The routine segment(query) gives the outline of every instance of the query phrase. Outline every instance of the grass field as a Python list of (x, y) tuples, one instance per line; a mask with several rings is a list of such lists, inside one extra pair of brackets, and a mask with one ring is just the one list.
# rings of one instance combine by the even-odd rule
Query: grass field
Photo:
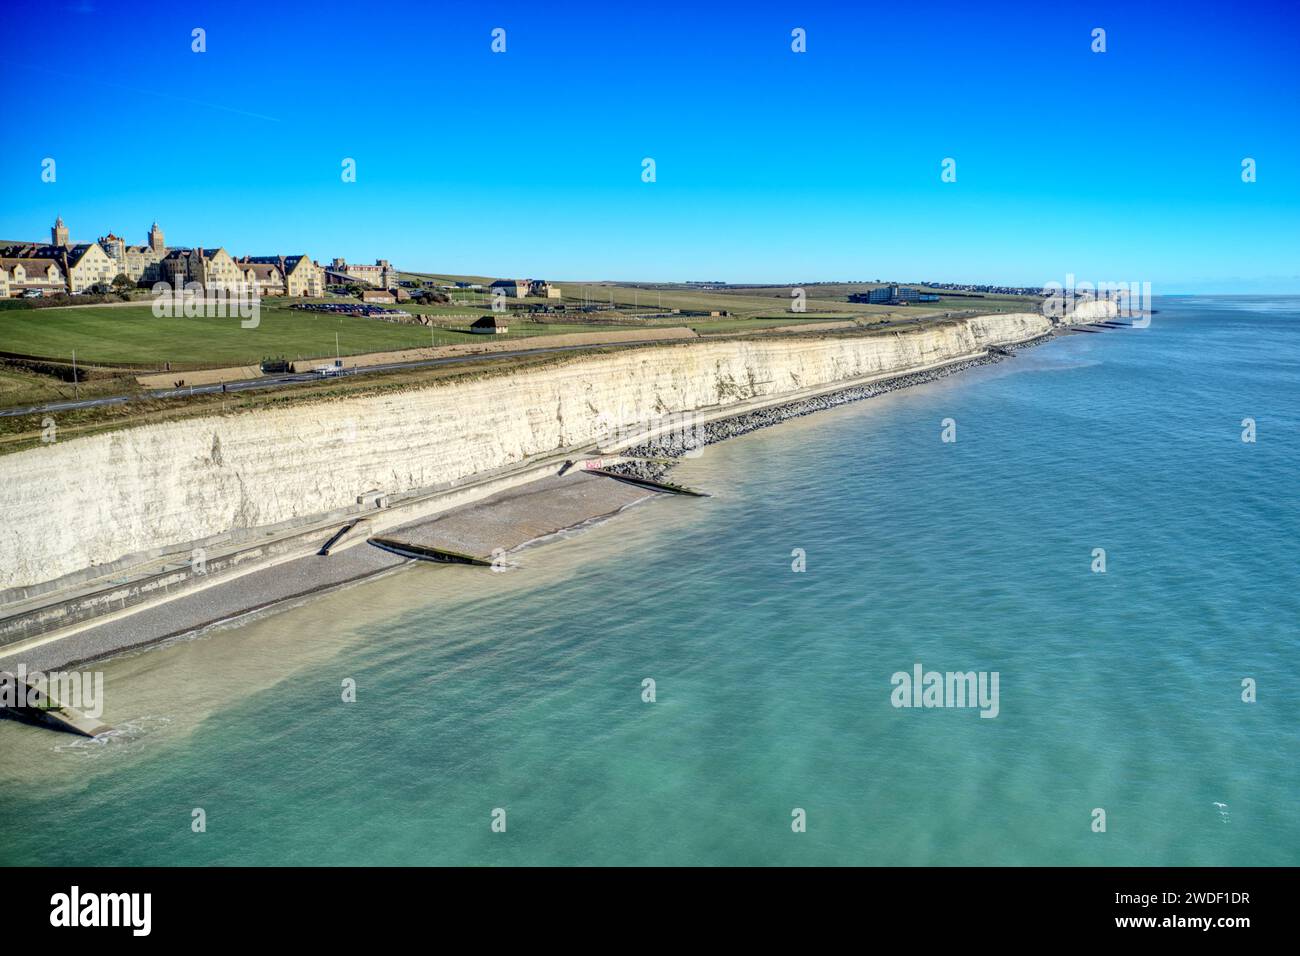
[[(266, 358), (282, 356), (290, 360), (339, 354), (352, 354), (473, 341), (467, 327), (485, 308), (402, 304), (402, 309), (435, 319), (437, 327), (295, 310), (279, 304), (263, 302), (258, 327), (245, 329), (238, 318), (156, 318), (149, 305), (95, 306), (0, 311), (0, 350), (70, 362), (74, 348), (78, 362), (88, 365), (146, 365), (160, 368), (168, 362), (174, 367), (256, 365)], [(508, 338), (627, 328), (689, 326), (703, 334), (866, 315), (883, 315), (892, 310), (846, 303), (809, 302), (807, 313), (789, 313), (775, 297), (674, 293), (664, 294), (664, 309), (725, 310), (728, 316), (668, 316), (640, 320), (628, 307), (639, 298), (644, 309), (646, 295), (621, 287), (613, 289), (615, 302), (625, 307), (597, 324), (584, 323), (581, 316), (543, 324), (519, 315), (511, 316)]]
[[(289, 359), (334, 355), (336, 346), (342, 355), (475, 341), (467, 326), (484, 312), (415, 307), (410, 311), (429, 312), (446, 319), (445, 325), (436, 328), (371, 319), (299, 311), (263, 303), (257, 328), (242, 329), (239, 318), (155, 318), (149, 306), (81, 307), (0, 312), (0, 350), (69, 361), (74, 348), (79, 362), (87, 365), (120, 363), (182, 366), (205, 365), (211, 366), (256, 365), (267, 357), (283, 356)], [(508, 338), (591, 330), (590, 326), (571, 324), (541, 324), (512, 318)]]
[[(645, 312), (661, 308), (703, 311), (726, 310), (735, 318), (796, 316), (789, 311), (794, 287), (789, 285), (727, 287), (716, 289), (697, 289), (673, 283), (629, 283), (571, 280), (554, 280), (563, 290), (564, 302), (572, 304), (590, 303), (629, 307)], [(826, 318), (860, 316), (869, 317), (901, 311), (899, 306), (861, 304), (847, 301), (850, 294), (863, 292), (880, 284), (865, 283), (827, 283), (806, 285), (807, 315)], [(1037, 301), (1032, 297), (997, 295), (958, 295), (913, 283), (911, 287), (940, 294), (940, 302), (902, 307), (902, 311), (924, 309), (929, 312), (962, 311), (1023, 311), (1036, 309)], [(463, 281), (489, 286), (493, 277), (424, 273), (403, 273), (403, 277), (446, 282)], [(482, 297), (486, 304), (487, 294), (466, 291), (460, 294)]]
[[(245, 329), (238, 318), (155, 318), (149, 304), (0, 309), (0, 350), (69, 363), (74, 349), (82, 366), (127, 366), (136, 370), (161, 369), (169, 362), (172, 371), (233, 366), (255, 366), (269, 357), (293, 361), (343, 355), (475, 342), (467, 328), (490, 307), (490, 297), (481, 293), (464, 293), (471, 301), (463, 305), (421, 305), (402, 303), (400, 308), (432, 321), (432, 325), (300, 311), (279, 300), (263, 300), (258, 327)], [(849, 303), (846, 296), (872, 287), (866, 283), (807, 286), (806, 311), (794, 314), (790, 286), (732, 287), (701, 289), (675, 284), (560, 283), (566, 306), (590, 304), (603, 311), (544, 316), (546, 323), (519, 313), (510, 316), (507, 340), (579, 332), (685, 326), (702, 335), (735, 335), (776, 327), (852, 319), (877, 328), (972, 312), (1034, 310), (1035, 299), (1015, 296), (943, 296), (940, 302), (902, 306)], [(32, 405), (73, 398), (73, 386), (50, 375), (12, 367), (0, 368), (0, 406)], [(138, 392), (138, 386), (126, 370), (109, 378), (96, 376), (80, 385), (80, 397)], [(415, 278), (491, 283), (490, 277), (406, 274)], [(555, 300), (511, 300), (510, 306), (556, 305)]]
[(76, 388), (71, 382), (65, 382), (53, 376), (18, 368), (0, 367), (0, 407), (23, 406), (138, 392), (138, 386), (133, 377), (128, 375), (99, 378), (81, 382)]
[[(659, 308), (704, 311), (726, 311), (735, 318), (778, 317), (782, 315), (799, 318), (800, 314), (789, 312), (792, 300), (789, 288), (776, 288), (735, 293), (718, 290), (693, 291), (674, 287), (636, 287), (565, 283), (560, 283), (566, 302), (582, 302), (585, 294), (588, 300), (597, 304), (613, 301), (615, 305), (630, 306), (643, 311), (653, 311)], [(807, 312), (801, 317), (818, 316), (823, 318), (848, 317), (889, 311), (888, 307), (864, 305), (831, 299), (816, 299), (809, 297), (806, 302)]]

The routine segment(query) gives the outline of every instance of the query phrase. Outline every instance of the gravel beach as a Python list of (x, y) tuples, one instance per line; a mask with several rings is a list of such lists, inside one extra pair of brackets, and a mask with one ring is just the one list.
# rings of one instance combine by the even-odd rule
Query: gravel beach
[[(610, 466), (609, 471), (650, 480), (663, 481), (677, 460), (690, 451), (800, 417), (848, 403), (860, 401), (943, 378), (965, 370), (1006, 360), (1006, 354), (991, 353), (982, 357), (862, 386), (855, 386), (805, 399), (752, 411), (733, 417), (691, 426), (688, 419), (685, 427), (659, 436), (648, 442), (626, 449), (621, 453), (632, 459)], [(1048, 335), (1008, 347), (1005, 351), (1029, 348), (1046, 342), (1052, 336)]]

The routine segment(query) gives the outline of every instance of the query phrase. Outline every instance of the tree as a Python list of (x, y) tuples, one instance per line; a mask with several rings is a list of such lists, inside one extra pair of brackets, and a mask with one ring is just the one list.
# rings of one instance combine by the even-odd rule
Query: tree
[(111, 289), (124, 300), (128, 299), (130, 291), (134, 285), (125, 273), (119, 273), (112, 281)]

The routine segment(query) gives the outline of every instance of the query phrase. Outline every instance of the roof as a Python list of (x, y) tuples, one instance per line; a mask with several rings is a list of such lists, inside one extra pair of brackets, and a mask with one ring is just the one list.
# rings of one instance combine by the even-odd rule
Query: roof
[(39, 257), (26, 257), (0, 256), (0, 268), (10, 270), (17, 265), (21, 265), (26, 270), (34, 267), (46, 272), (50, 266), (54, 266), (58, 271), (62, 271), (58, 262), (54, 259)]
[(184, 258), (188, 258), (192, 256), (199, 255), (206, 259), (211, 258), (220, 252), (225, 250), (220, 247), (216, 248), (171, 248), (167, 250), (165, 258), (171, 260)]
[(488, 328), (507, 327), (507, 320), (503, 317), (499, 317), (495, 315), (485, 315), (476, 320), (471, 327), (476, 328)]
[(264, 280), (284, 277), (278, 265), (268, 263), (237, 261), (237, 265), (243, 272), (252, 271), (258, 279)]
[(56, 248), (33, 243), (20, 243), (6, 246), (0, 249), (0, 257), (9, 258), (34, 258), (39, 257), (48, 258), (48, 255), (42, 256), (40, 250)]
[(244, 262), (280, 265), (286, 273), (293, 271), (302, 260), (310, 258), (305, 255), (294, 255), (282, 256), (275, 255), (271, 256), (247, 256), (239, 261)]
[(55, 245), (34, 243), (24, 243), (5, 247), (0, 251), (0, 255), (11, 258), (59, 258), (66, 252), (68, 247)]
[(89, 251), (92, 247), (97, 247), (99, 243), (87, 243), (60, 245), (26, 243), (6, 247), (0, 250), (0, 257), (20, 259), (49, 259), (58, 262), (66, 255), (71, 265), (76, 265)]
[[(71, 265), (75, 265), (93, 248), (98, 247), (98, 242), (94, 243), (87, 243), (77, 244), (68, 250), (68, 257)], [(102, 253), (102, 247), (99, 247)]]

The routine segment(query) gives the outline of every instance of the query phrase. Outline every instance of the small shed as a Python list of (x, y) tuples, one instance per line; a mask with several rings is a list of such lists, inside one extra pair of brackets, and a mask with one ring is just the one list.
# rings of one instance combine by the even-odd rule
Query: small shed
[(508, 332), (508, 325), (505, 316), (485, 315), (475, 321), (470, 328), (470, 332), (485, 334), (503, 334)]

